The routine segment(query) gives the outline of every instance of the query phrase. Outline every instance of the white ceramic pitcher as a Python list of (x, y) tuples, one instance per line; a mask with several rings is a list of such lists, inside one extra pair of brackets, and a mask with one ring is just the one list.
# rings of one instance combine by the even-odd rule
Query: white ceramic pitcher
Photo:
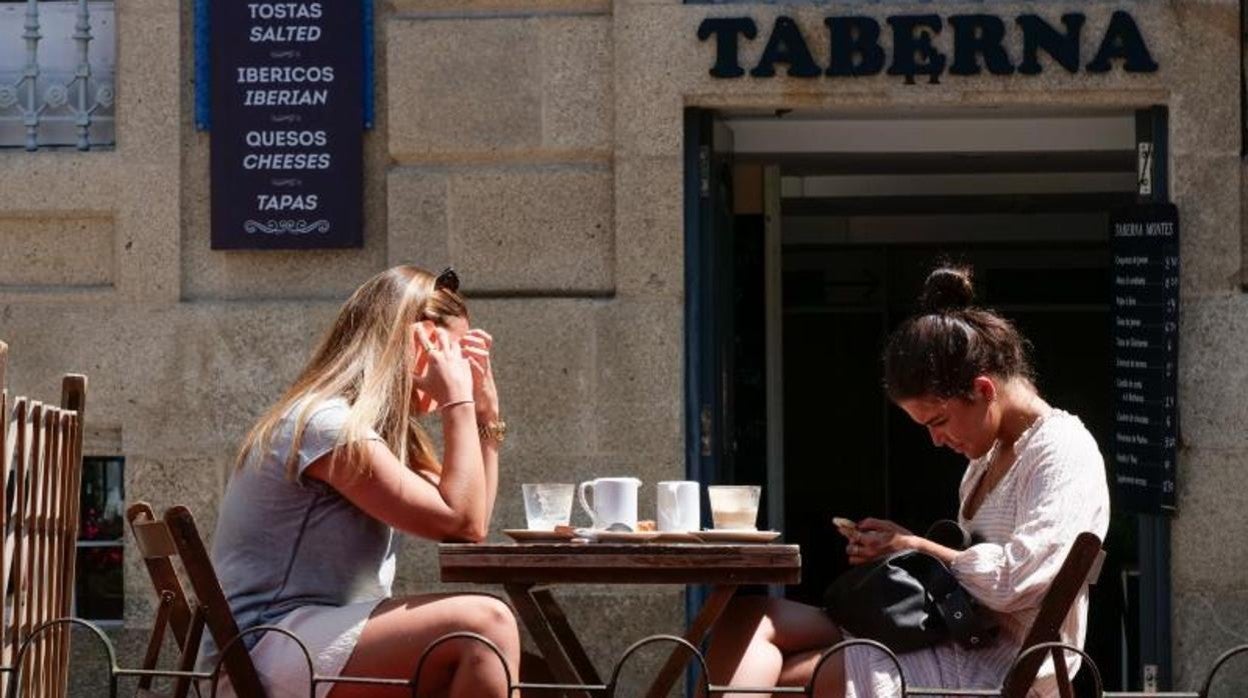
[[(631, 477), (606, 477), (580, 483), (578, 490), (578, 497), (582, 507), (591, 519), (593, 528), (604, 529), (614, 523), (626, 524), (630, 530), (637, 530), (637, 508), (638, 491), (642, 483), (639, 479)], [(587, 489), (592, 495), (592, 507), (587, 497)]]

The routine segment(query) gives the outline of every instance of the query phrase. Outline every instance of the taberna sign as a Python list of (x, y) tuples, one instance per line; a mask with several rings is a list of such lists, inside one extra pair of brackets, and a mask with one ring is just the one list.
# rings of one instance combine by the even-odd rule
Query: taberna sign
[[(740, 53), (741, 39), (751, 41), (760, 37), (758, 24), (751, 17), (714, 17), (703, 20), (696, 34), (700, 41), (714, 40), (715, 58), (709, 74), (716, 78), (774, 77), (778, 66), (785, 66), (787, 76), (804, 78), (872, 76), (884, 71), (912, 82), (920, 75), (935, 83), (944, 74), (971, 76), (987, 72), (994, 75), (1037, 75), (1044, 70), (1041, 53), (1069, 72), (1106, 73), (1119, 63), (1126, 72), (1152, 73), (1158, 68), (1132, 15), (1116, 10), (1104, 27), (1089, 27), (1084, 13), (1062, 14), (1060, 28), (1034, 13), (1016, 16), (1011, 30), (999, 16), (984, 14), (953, 15), (946, 18), (933, 14), (887, 16), (887, 30), (874, 18), (862, 16), (826, 16), (818, 39), (829, 46), (827, 65), (817, 64), (802, 28), (790, 16), (777, 17), (769, 30), (762, 53), (754, 66), (742, 66)], [(1085, 31), (1096, 31), (1100, 38), (1094, 56), (1081, 56), (1081, 40)], [(943, 32), (952, 35), (952, 56), (940, 51), (933, 40)], [(891, 61), (880, 39), (886, 30), (891, 34)], [(1012, 45), (1019, 62), (1014, 64), (1006, 45)]]

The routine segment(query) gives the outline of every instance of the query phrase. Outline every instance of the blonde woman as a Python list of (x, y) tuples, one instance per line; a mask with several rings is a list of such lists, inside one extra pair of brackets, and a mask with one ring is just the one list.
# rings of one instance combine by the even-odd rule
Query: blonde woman
[[(398, 532), (435, 541), (479, 541), (487, 535), (497, 487), (498, 447), (504, 431), (490, 359), (492, 339), (484, 330), (472, 329), (457, 277), (450, 268), (437, 277), (410, 265), (384, 270), (361, 286), (343, 305), (331, 329), (289, 390), (261, 417), (244, 442), (221, 506), (212, 554), (223, 589), (241, 629), (274, 624), (294, 632), (309, 646), (318, 674), (411, 678), (421, 653), (437, 638), (455, 631), (475, 631), (499, 645), (514, 677), (519, 663), (518, 630), (509, 607), (486, 595), (448, 594), (390, 598)], [(477, 698), (507, 695), (504, 672), (495, 655), (479, 643), (459, 641), (442, 645), (429, 656), (419, 694)], [(249, 638), (248, 646), (271, 698), (308, 695), (307, 667), (294, 644), (276, 634)], [(318, 697), (408, 696), (410, 691), (343, 684), (318, 690)], [(444, 448), (441, 460), (416, 418), (436, 413), (441, 422)]]

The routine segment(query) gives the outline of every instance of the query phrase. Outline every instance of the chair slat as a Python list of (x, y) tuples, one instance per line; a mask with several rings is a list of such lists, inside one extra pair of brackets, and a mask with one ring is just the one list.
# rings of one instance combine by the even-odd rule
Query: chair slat
[[(50, 606), (51, 589), (49, 583), (52, 573), (50, 528), (48, 524), (55, 464), (55, 450), (59, 445), (55, 426), (59, 413), (58, 409), (49, 407), (45, 412), (44, 427), (44, 457), (40, 474), (40, 494), (36, 510), (36, 533), (38, 541), (38, 564), (32, 580), (36, 602), (36, 628), (51, 619)], [(38, 678), (36, 695), (47, 697), (50, 693), (48, 683), (52, 677), (49, 668), (52, 635), (45, 632), (36, 638), (35, 674)]]
[[(219, 650), (223, 650), (228, 643), (239, 635), (239, 630), (219, 583), (208, 554), (189, 510), (182, 506), (175, 506), (166, 511), (163, 519), (168, 523), (179, 551), (179, 555), (193, 591), (204, 614), (207, 627)], [(224, 665), (235, 691), (240, 695), (262, 697), (266, 695), (246, 647), (240, 641), (224, 657)]]
[[(54, 475), (55, 492), (52, 500), (51, 522), (52, 542), (50, 563), (52, 567), (51, 581), (50, 618), (67, 617), (66, 600), (70, 595), (69, 587), (71, 580), (67, 577), (64, 563), (65, 549), (73, 547), (76, 537), (68, 530), (67, 511), (67, 499), (75, 494), (68, 489), (69, 459), (72, 449), (74, 413), (61, 409), (57, 427), (60, 443), (56, 453), (56, 468)], [(59, 626), (53, 630), (51, 639), (53, 651), (48, 664), (48, 670), (51, 677), (50, 694), (57, 698), (65, 696), (68, 690), (68, 645), (71, 628)]]
[[(178, 670), (185, 672), (191, 672), (195, 666), (205, 624), (205, 619), (201, 605), (197, 606), (191, 620), (187, 638), (183, 643), (178, 663)], [(171, 698), (187, 698), (191, 685), (191, 680), (186, 677), (178, 677)]]
[[(160, 653), (165, 637), (165, 631), (174, 601), (172, 594), (166, 593), (157, 605), (152, 634), (150, 636), (141, 667), (145, 670), (157, 668)], [(150, 675), (144, 675), (139, 678), (137, 686), (140, 691), (151, 689), (154, 677)]]
[(62, 380), (62, 391), (61, 408), (77, 413), (81, 417), (85, 415), (86, 395), (88, 383), (87, 375), (79, 374), (66, 374)]
[[(48, 424), (49, 435), (48, 461), (45, 467), (45, 490), (41, 515), (44, 550), (42, 557), (42, 575), (37, 579), (41, 594), (41, 624), (56, 619), (54, 602), (56, 593), (57, 555), (57, 539), (53, 525), (54, 501), (60, 494), (57, 479), (61, 465), (60, 453), (63, 435), (60, 428), (64, 412), (58, 408), (52, 411)], [(43, 634), (41, 641), (42, 651), (40, 669), (43, 679), (44, 695), (52, 697), (54, 685), (53, 662), (57, 655), (57, 634), (54, 630)]]
[[(1100, 539), (1094, 533), (1084, 532), (1077, 537), (1066, 558), (1042, 600), (1039, 611), (1022, 645), (1024, 650), (1042, 643), (1061, 641), (1061, 627), (1080, 593), (1088, 583), (1094, 566), (1102, 554)], [(1003, 698), (1023, 698), (1030, 689), (1049, 652), (1038, 652), (1030, 655), (1022, 661), (1008, 679), (1002, 691)], [(1063, 695), (1073, 695), (1069, 678), (1064, 670), (1064, 661), (1056, 663), (1062, 666), (1057, 675), (1059, 693)]]
[[(40, 427), (43, 421), (44, 406), (38, 402), (34, 402), (30, 412), (30, 431), (29, 446), (23, 453), (24, 466), (19, 474), (19, 493), (21, 513), (18, 537), (19, 548), (17, 558), (20, 568), (15, 580), (19, 586), (15, 614), (20, 623), (18, 631), (19, 642), (24, 642), (32, 630), (35, 612), (33, 595), (32, 570), (35, 564), (34, 553), (34, 522), (37, 492), (37, 474), (40, 468), (40, 458), (44, 435)], [(20, 666), (21, 676), (18, 688), (20, 692), (26, 684), (32, 683), (31, 672), (33, 665), (31, 652), (27, 651)]]
[[(59, 414), (59, 409), (47, 407), (40, 425), (43, 435), (43, 445), (40, 467), (37, 473), (38, 486), (34, 512), (35, 562), (32, 571), (33, 624), (31, 632), (51, 620), (50, 605), (50, 587), (47, 582), (51, 579), (52, 567), (50, 563), (51, 542), (48, 518), (55, 462), (55, 452), (59, 444), (58, 435), (55, 427)], [(33, 647), (32, 696), (46, 696), (50, 694), (48, 684), (51, 678), (49, 662), (51, 654), (51, 635), (45, 632), (36, 637)]]
[[(0, 649), (0, 658), (5, 666), (12, 666), (20, 643), (19, 630), (20, 625), (19, 608), (20, 599), (18, 577), (20, 572), (19, 553), (20, 528), (23, 514), (22, 503), (24, 489), (21, 485), (25, 471), (24, 456), (28, 434), (27, 420), (29, 405), (26, 398), (18, 397), (15, 401), (9, 431), (9, 440), (5, 445), (5, 461), (9, 471), (6, 477), (6, 486), (11, 475), (13, 482), (11, 490), (6, 492), (5, 507), (8, 516), (4, 533), (3, 570), (3, 596), (5, 608), (9, 610), (8, 621), (5, 625), (4, 644)], [(5, 674), (6, 684), (12, 676)]]
[[(81, 490), (83, 451), (82, 445), (85, 426), (83, 412), (79, 408), (72, 423), (73, 435), (71, 441), (68, 498), (70, 513), (68, 517), (67, 528), (70, 532), (70, 541), (66, 548), (63, 563), (69, 591), (63, 601), (63, 616), (71, 615), (73, 589), (77, 579), (76, 574), (77, 551), (76, 546), (81, 510)], [(72, 637), (70, 629), (66, 626), (64, 645), (65, 657), (60, 668), (61, 676), (68, 676)], [(85, 407), (85, 389), (86, 383), (85, 378), (82, 382), (83, 394), (71, 395), (81, 409)]]
[[(57, 610), (60, 591), (59, 566), (61, 541), (57, 527), (58, 520), (57, 505), (63, 490), (60, 480), (66, 435), (63, 429), (67, 412), (57, 409), (51, 424), (53, 444), (47, 476), (48, 492), (45, 501), (44, 521), (46, 544), (45, 566), (46, 572), (45, 582), (41, 585), (45, 588), (44, 608), (45, 620), (58, 618)], [(55, 669), (59, 661), (61, 642), (60, 629), (55, 627), (45, 634), (46, 657), (41, 670), (45, 677), (45, 695), (50, 697), (57, 696), (58, 681)]]
[(176, 556), (178, 551), (168, 527), (163, 521), (150, 521), (148, 522), (132, 522), (131, 527), (139, 552), (145, 559)]
[(1106, 552), (1102, 547), (1098, 552), (1096, 559), (1094, 561), (1088, 574), (1087, 584), (1094, 585), (1098, 583), (1106, 557)]
[[(69, 435), (68, 428), (70, 413), (58, 409), (53, 426), (56, 440), (50, 477), (51, 491), (48, 498), (47, 524), (48, 536), (48, 594), (46, 612), (49, 619), (61, 617), (59, 611), (64, 582), (61, 563), (64, 537), (61, 527), (63, 515), (61, 504), (65, 494), (64, 471)], [(62, 694), (61, 689), (62, 678), (58, 671), (61, 662), (65, 638), (62, 628), (58, 626), (49, 631), (48, 645), (49, 649), (45, 669), (48, 678), (47, 695), (59, 698)]]
[[(76, 504), (80, 499), (80, 493), (74, 485), (74, 471), (79, 465), (75, 460), (75, 454), (81, 450), (82, 422), (80, 414), (71, 412), (67, 420), (66, 430), (69, 436), (64, 453), (65, 467), (62, 476), (63, 488), (61, 529), (63, 538), (60, 554), (61, 596), (59, 600), (58, 614), (63, 618), (71, 615), (75, 581), (72, 569), (77, 553), (78, 520), (74, 514)], [(57, 665), (57, 673), (60, 678), (57, 696), (67, 696), (70, 655), (71, 627), (61, 627), (60, 632), (61, 656)]]
[[(43, 478), (47, 461), (48, 431), (46, 427), (50, 407), (44, 405), (38, 419), (32, 423), (34, 437), (31, 442), (36, 445), (30, 462), (27, 519), (27, 548), (25, 586), (27, 616), (24, 636), (29, 639), (41, 620), (40, 597), (40, 580), (43, 574), (41, 557), (42, 543), (39, 528), (39, 517), (44, 482)], [(40, 697), (39, 654), (42, 648), (41, 637), (31, 643), (24, 666), (22, 682), (25, 694)]]

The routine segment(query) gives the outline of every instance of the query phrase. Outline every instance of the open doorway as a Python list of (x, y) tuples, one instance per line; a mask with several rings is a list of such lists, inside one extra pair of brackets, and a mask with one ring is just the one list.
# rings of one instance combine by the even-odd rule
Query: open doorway
[[(1009, 316), (1032, 342), (1040, 390), (1049, 402), (1081, 417), (1108, 456), (1112, 424), (1109, 211), (1137, 197), (1134, 112), (995, 112), (845, 114), (747, 111), (716, 114), (707, 124), (713, 135), (696, 162), (705, 231), (687, 250), (698, 262), (690, 351), (708, 359), (692, 367), (701, 396), (691, 408), (702, 438), (691, 444), (691, 475), (712, 481), (765, 484), (764, 521), (803, 547), (803, 583), (785, 592), (793, 599), (817, 604), (827, 583), (847, 567), (843, 546), (830, 517), (885, 516), (918, 531), (937, 519), (956, 517), (957, 489), (966, 463), (954, 453), (934, 448), (924, 431), (886, 401), (880, 386), (880, 351), (889, 332), (908, 315), (926, 273), (941, 259), (973, 265), (980, 302)], [(1136, 518), (1116, 509), (1106, 547), (1110, 557), (1093, 595), (1088, 648), (1111, 689), (1139, 688)]]

